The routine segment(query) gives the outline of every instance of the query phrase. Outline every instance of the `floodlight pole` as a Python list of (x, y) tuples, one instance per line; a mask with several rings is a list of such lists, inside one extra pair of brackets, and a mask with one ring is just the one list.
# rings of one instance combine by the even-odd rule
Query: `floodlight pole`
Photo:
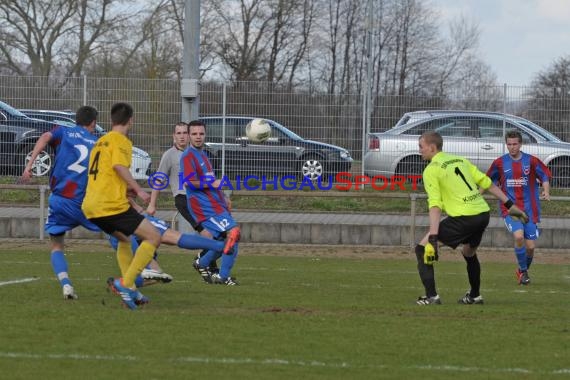
[(199, 115), (199, 76), (200, 54), (200, 0), (185, 0), (184, 23), (183, 59), (182, 64), (181, 97), (182, 104), (181, 121), (187, 121), (197, 119)]

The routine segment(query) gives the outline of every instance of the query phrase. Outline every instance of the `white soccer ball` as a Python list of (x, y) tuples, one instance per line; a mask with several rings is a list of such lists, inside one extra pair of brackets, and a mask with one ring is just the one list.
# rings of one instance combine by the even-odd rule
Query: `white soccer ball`
[(245, 132), (246, 132), (246, 135), (250, 141), (258, 143), (266, 141), (271, 135), (271, 127), (267, 121), (263, 119), (257, 118), (252, 120), (247, 124)]

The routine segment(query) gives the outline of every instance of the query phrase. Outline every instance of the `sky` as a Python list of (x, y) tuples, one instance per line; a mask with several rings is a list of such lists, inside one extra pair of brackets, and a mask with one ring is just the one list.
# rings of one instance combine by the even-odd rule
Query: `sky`
[(444, 23), (463, 14), (469, 20), (479, 25), (480, 33), (479, 51), (483, 61), (490, 65), (497, 76), (498, 83), (512, 85), (529, 85), (536, 74), (549, 68), (558, 57), (570, 56), (570, 0), (430, 0), (440, 14)]

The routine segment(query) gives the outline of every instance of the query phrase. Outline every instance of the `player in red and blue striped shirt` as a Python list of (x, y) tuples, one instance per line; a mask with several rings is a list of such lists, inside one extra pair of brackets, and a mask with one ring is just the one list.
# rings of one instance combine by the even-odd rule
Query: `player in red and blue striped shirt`
[[(527, 213), (530, 222), (524, 223), (509, 216), (505, 207), (501, 205), (501, 212), (507, 228), (514, 238), (514, 251), (519, 265), (516, 273), (519, 284), (528, 285), (530, 281), (528, 270), (532, 262), (535, 248), (535, 241), (539, 236), (538, 224), (540, 220), (540, 198), (550, 200), (550, 182), (551, 175), (550, 171), (542, 161), (534, 156), (521, 151), (522, 143), (522, 134), (517, 131), (508, 131), (505, 136), (508, 153), (494, 160), (487, 174), (518, 207)], [(542, 194), (540, 194), (539, 184), (542, 184)]]
[(199, 258), (194, 267), (202, 274), (210, 264), (221, 256), (220, 272), (211, 275), (211, 282), (229, 285), (237, 285), (235, 279), (229, 276), (238, 253), (238, 243), (240, 236), (240, 230), (230, 211), (229, 202), (220, 188), (221, 180), (215, 178), (213, 168), (203, 148), (206, 136), (205, 125), (199, 121), (190, 121), (189, 126), (189, 135), (190, 143), (182, 155), (180, 162), (181, 177), (180, 184), (185, 186), (190, 213), (197, 223), (210, 233), (214, 239), (221, 240), (226, 239), (226, 247), (233, 246), (231, 250), (222, 252), (211, 250)]

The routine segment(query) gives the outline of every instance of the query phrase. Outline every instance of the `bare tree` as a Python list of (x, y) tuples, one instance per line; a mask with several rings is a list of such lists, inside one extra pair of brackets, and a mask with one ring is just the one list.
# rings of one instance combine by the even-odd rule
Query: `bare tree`
[(67, 76), (80, 74), (86, 61), (92, 56), (102, 42), (102, 38), (112, 30), (114, 25), (119, 24), (129, 16), (124, 13), (112, 12), (111, 7), (125, 2), (118, 0), (37, 0), (33, 1), (21, 0), (0, 0), (0, 22), (3, 26), (0, 32), (0, 64), (10, 71), (21, 75), (26, 74), (48, 77), (56, 71), (60, 74)]

